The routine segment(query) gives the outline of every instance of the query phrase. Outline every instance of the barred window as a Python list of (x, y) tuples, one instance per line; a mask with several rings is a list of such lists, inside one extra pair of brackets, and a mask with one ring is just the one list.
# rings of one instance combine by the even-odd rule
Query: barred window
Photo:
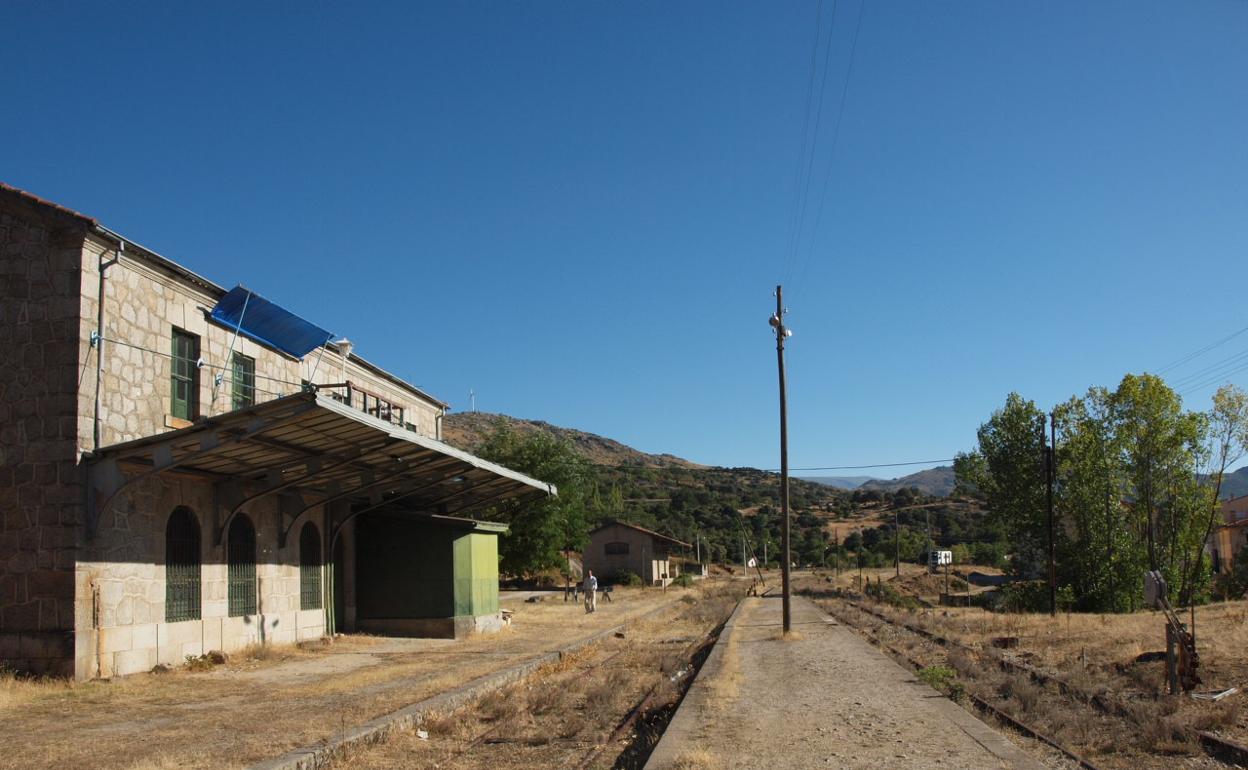
[(233, 617), (256, 614), (257, 608), (256, 555), (256, 536), (254, 527), (250, 519), (244, 514), (238, 514), (230, 525), (227, 544), (228, 614)]
[(165, 577), (166, 581), (165, 622), (176, 622), (201, 618), (201, 544), (199, 524), (193, 512), (183, 506), (174, 510), (167, 521), (165, 549)]
[(302, 529), (300, 539), (300, 586), (301, 594), (300, 609), (305, 610), (321, 609), (322, 605), (322, 582), (321, 545), (319, 531), (313, 523), (307, 521)]

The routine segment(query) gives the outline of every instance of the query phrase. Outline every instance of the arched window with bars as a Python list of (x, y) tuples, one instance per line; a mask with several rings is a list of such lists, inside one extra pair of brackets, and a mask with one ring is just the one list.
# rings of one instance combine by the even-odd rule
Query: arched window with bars
[(201, 619), (201, 535), (199, 523), (194, 513), (186, 507), (178, 507), (172, 512), (167, 521), (165, 537), (165, 577), (166, 581), (165, 622), (176, 622)]
[(322, 551), (319, 530), (313, 522), (306, 522), (302, 528), (300, 538), (300, 610), (321, 609), (323, 605), (322, 594)]
[(229, 526), (227, 545), (228, 613), (231, 617), (257, 614), (256, 548), (256, 536), (254, 526), (247, 515), (239, 513)]

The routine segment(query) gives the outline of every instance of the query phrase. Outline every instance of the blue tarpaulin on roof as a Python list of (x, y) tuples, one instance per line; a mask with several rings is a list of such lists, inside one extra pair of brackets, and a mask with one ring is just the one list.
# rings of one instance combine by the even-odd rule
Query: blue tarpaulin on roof
[(299, 358), (327, 342), (332, 337), (331, 333), (315, 325), (240, 285), (227, 293), (212, 309), (211, 317), (224, 325), (237, 330), (241, 335)]

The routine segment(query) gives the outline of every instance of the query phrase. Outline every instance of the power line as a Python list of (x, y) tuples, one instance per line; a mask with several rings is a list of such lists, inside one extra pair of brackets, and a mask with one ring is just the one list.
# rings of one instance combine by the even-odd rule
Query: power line
[[(1220, 360), (1193, 373), (1177, 379), (1170, 384), (1173, 386), (1183, 387), (1191, 383), (1204, 378), (1218, 371), (1235, 367), (1248, 358), (1248, 349)], [(1215, 377), (1220, 375), (1214, 374)]]
[(806, 471), (823, 470), (852, 470), (907, 466), (948, 463), (954, 462), (955, 458), (946, 459), (904, 462), (874, 464), (868, 465), (827, 466), (796, 468), (791, 468), (790, 470)]
[(823, 0), (820, 0), (817, 9), (814, 40), (812, 46), (801, 142), (798, 155), (794, 178), (794, 207), (790, 218), (788, 251), (784, 255), (785, 269), (781, 277), (787, 277), (788, 261), (794, 251), (793, 242), (801, 196), (801, 182), (807, 154), (807, 144), (809, 136), (811, 105), (813, 101), (814, 84), (820, 38), (822, 34), (822, 20)]
[[(635, 465), (586, 462), (587, 466), (620, 470), (653, 471), (708, 472), (737, 472), (748, 470), (766, 473), (778, 473), (781, 469), (767, 468), (713, 466), (700, 467)], [(853, 470), (922, 465), (934, 465), (954, 462), (954, 458), (946, 459), (855, 465), (826, 466), (790, 468), (790, 471), (844, 470)]]
[(786, 271), (781, 283), (785, 282), (797, 264), (801, 241), (801, 234), (804, 227), (811, 180), (815, 164), (815, 159), (822, 119), (823, 104), (827, 81), (833, 37), (839, 1), (834, 0), (832, 16), (824, 49), (823, 69), (820, 80), (819, 97), (813, 132), (811, 132), (809, 151), (807, 155), (805, 174), (798, 179), (797, 218), (796, 225), (791, 234), (789, 252), (786, 258)]
[(1205, 346), (1184, 356), (1177, 360), (1158, 369), (1156, 373), (1161, 374), (1178, 367), (1185, 363), (1198, 357), (1209, 351), (1218, 347), (1248, 331), (1248, 326), (1246, 326), (1221, 339)]
[(866, 0), (861, 0), (859, 12), (854, 29), (846, 75), (843, 84), (837, 112), (824, 182), (821, 190), (819, 204), (816, 210), (816, 218), (812, 228), (806, 258), (802, 263), (801, 279), (796, 284), (795, 296), (800, 295), (813, 257), (817, 236), (823, 217), (828, 189), (831, 181), (835, 158), (848, 90), (852, 77), (857, 46), (863, 17), (865, 13)]
[(1248, 370), (1248, 363), (1245, 363), (1229, 371), (1223, 372), (1202, 382), (1191, 386), (1180, 392), (1180, 395), (1186, 395), (1200, 391), (1221, 381), (1228, 381), (1231, 376)]

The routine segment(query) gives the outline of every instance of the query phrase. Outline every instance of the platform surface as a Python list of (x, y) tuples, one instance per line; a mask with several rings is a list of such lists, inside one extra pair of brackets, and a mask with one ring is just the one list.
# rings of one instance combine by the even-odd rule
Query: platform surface
[(807, 599), (795, 596), (792, 601), (792, 627), (798, 639), (781, 639), (782, 601), (778, 598), (746, 598), (737, 609), (646, 766), (646, 770), (663, 770), (678, 767), (770, 768), (944, 768), (1038, 770), (1043, 766), (1002, 734), (923, 683), (848, 628), (839, 625)]

